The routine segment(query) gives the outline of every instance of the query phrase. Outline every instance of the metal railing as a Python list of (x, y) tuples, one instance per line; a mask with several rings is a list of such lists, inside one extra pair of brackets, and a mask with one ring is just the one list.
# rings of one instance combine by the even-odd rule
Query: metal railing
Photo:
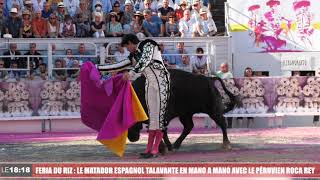
[[(119, 44), (122, 38), (89, 38), (67, 39), (36, 39), (38, 38), (30, 39), (4, 39), (0, 39), (0, 44), (5, 45), (9, 51), (9, 44), (15, 43), (19, 46), (34, 43), (38, 44), (36, 45), (42, 44), (41, 48), (45, 50), (47, 54), (39, 55), (15, 55), (17, 56), (7, 55), (9, 56), (0, 55), (0, 58), (23, 58), (27, 59), (27, 68), (22, 68), (14, 69), (10, 68), (0, 69), (8, 71), (12, 70), (16, 71), (17, 70), (30, 72), (30, 58), (47, 58), (47, 66), (48, 74), (49, 78), (52, 78), (52, 71), (65, 69), (66, 70), (74, 70), (78, 68), (54, 68), (54, 60), (57, 58), (63, 58), (67, 57), (78, 58), (97, 58), (99, 64), (104, 64), (106, 59), (112, 57), (109, 51), (109, 47), (115, 44)], [(214, 37), (206, 38), (208, 37), (190, 38), (171, 37), (151, 38), (159, 43), (172, 44), (175, 48), (177, 43), (182, 42), (191, 45), (190, 47), (195, 49), (195, 43), (202, 47), (204, 50), (204, 54), (200, 54), (207, 57), (208, 72), (211, 72), (216, 66), (216, 60), (217, 50), (217, 46), (221, 46), (222, 48), (231, 49), (229, 42), (230, 37), (220, 37)], [(64, 46), (64, 49), (59, 50), (66, 50), (69, 44), (71, 46), (75, 46), (83, 43), (87, 46), (91, 47), (90, 51), (94, 51), (94, 54), (82, 55), (60, 55), (53, 54), (52, 49), (52, 45)], [(172, 56), (183, 55), (183, 54), (171, 54), (162, 54), (168, 56)], [(189, 53), (184, 55), (186, 55), (190, 56), (195, 55), (199, 55), (194, 53)], [(231, 53), (228, 53), (226, 59), (231, 59)], [(222, 46), (218, 44), (224, 42)], [(2, 48), (2, 51), (5, 51), (5, 48)], [(25, 48), (24, 50), (28, 51), (29, 49)], [(22, 51), (18, 48), (17, 50)]]

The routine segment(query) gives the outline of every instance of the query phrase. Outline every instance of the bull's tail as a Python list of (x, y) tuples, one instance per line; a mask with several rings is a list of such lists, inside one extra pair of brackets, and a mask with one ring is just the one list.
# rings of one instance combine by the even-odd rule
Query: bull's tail
[(227, 104), (227, 108), (224, 111), (224, 113), (231, 111), (234, 107), (238, 107), (241, 106), (241, 102), (238, 96), (236, 96), (227, 89), (224, 83), (221, 78), (217, 77), (213, 77), (214, 80), (218, 80), (220, 83), (223, 89), (229, 97), (230, 99), (230, 103)]

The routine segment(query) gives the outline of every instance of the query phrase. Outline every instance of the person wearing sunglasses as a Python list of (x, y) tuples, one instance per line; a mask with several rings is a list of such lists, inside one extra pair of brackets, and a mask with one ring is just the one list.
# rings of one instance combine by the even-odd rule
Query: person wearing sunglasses
[(58, 38), (59, 31), (60, 27), (59, 21), (57, 19), (57, 15), (56, 17), (55, 13), (52, 13), (49, 18), (49, 21), (47, 23), (47, 27), (48, 37), (51, 38)]

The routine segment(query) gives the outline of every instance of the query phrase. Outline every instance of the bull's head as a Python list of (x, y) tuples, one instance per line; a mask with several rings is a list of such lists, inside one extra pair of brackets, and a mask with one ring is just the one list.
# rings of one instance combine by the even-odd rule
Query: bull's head
[(143, 123), (142, 122), (138, 122), (128, 129), (128, 138), (130, 142), (135, 142), (139, 140), (140, 136), (140, 131), (141, 131), (143, 127)]

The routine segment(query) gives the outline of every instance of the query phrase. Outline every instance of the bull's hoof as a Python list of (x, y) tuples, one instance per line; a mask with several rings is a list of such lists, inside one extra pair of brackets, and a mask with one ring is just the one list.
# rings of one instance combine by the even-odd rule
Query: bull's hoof
[(173, 146), (173, 150), (178, 150), (179, 149), (181, 145), (179, 144), (174, 144)]
[(168, 151), (166, 147), (162, 147), (161, 149), (159, 146), (159, 153), (162, 155), (164, 155), (168, 153)]
[(319, 126), (320, 125), (319, 121), (315, 121), (313, 122), (314, 126)]
[(231, 144), (229, 143), (223, 143), (222, 145), (222, 149), (227, 151), (232, 149)]

